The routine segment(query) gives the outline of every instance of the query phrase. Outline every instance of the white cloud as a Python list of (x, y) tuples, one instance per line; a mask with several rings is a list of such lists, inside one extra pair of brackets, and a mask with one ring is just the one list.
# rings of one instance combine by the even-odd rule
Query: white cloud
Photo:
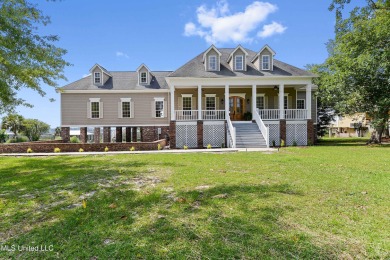
[(264, 38), (272, 36), (276, 34), (280, 34), (284, 32), (287, 28), (288, 27), (285, 27), (279, 23), (275, 22), (273, 22), (270, 24), (264, 25), (262, 31), (258, 32), (258, 37)]
[[(262, 2), (256, 1), (246, 7), (244, 12), (230, 13), (228, 2), (225, 0), (220, 0), (214, 7), (210, 8), (204, 5), (198, 7), (196, 12), (198, 25), (191, 22), (185, 24), (184, 31), (184, 36), (198, 36), (205, 39), (209, 43), (240, 42), (249, 42), (253, 40), (255, 36), (253, 33), (261, 23), (265, 21), (269, 15), (277, 10), (277, 6), (267, 2)], [(280, 28), (275, 28), (274, 31), (281, 34), (286, 28), (279, 24)], [(271, 30), (267, 26), (267, 33)]]
[(82, 77), (83, 78), (87, 77), (91, 75), (91, 73), (87, 74), (83, 74)]
[(116, 54), (117, 58), (118, 57), (130, 58), (129, 57), (127, 54), (120, 51), (117, 51)]

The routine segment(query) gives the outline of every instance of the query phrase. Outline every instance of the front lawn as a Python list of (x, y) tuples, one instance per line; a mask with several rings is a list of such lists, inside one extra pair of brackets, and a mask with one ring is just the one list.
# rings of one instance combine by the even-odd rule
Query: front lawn
[[(0, 258), (120, 259), (178, 258), (183, 259), (219, 259), (236, 258), (249, 259), (286, 258), (323, 259), (336, 258), (349, 259), (380, 258), (385, 259), (390, 257), (390, 147), (352, 145), (328, 146), (322, 142), (322, 146), (303, 148), (296, 147), (283, 149), (278, 153), (268, 154), (252, 152), (217, 154), (176, 154), (69, 156), (26, 158), (0, 157)], [(47, 252), (18, 251), (17, 246), (43, 247)]]

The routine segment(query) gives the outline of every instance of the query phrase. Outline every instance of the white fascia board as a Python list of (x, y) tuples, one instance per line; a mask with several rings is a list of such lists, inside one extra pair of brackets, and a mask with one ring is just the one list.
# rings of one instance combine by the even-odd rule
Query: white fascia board
[(205, 57), (206, 57), (208, 52), (212, 49), (213, 49), (217, 52), (220, 57), (222, 56), (222, 53), (213, 45), (212, 45), (204, 52), (203, 57), (203, 62), (205, 61)]
[(169, 91), (169, 89), (164, 89), (160, 90), (64, 90), (60, 93), (63, 94), (77, 94), (75, 93), (82, 94), (108, 94), (135, 93), (168, 93)]
[(238, 45), (231, 53), (228, 58), (227, 62), (229, 63), (233, 56), (235, 52), (239, 49), (241, 49), (241, 50), (245, 55), (247, 57), (249, 55), (244, 48), (240, 45)]

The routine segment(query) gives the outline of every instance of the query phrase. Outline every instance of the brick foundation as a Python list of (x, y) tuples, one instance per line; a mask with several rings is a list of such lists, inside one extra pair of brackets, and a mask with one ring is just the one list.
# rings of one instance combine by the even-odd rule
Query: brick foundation
[[(280, 138), (282, 141), (283, 139), (286, 145), (286, 120), (282, 119), (280, 121)], [(281, 141), (280, 142), (281, 144)]]
[(132, 127), (132, 140), (133, 144), (135, 142), (137, 142), (137, 127)]
[(197, 135), (198, 149), (203, 149), (204, 146), (203, 141), (203, 121), (199, 120), (197, 122)]
[(169, 141), (170, 147), (171, 149), (175, 149), (176, 147), (176, 121), (170, 121), (170, 127), (169, 125), (170, 133), (170, 137)]
[(80, 142), (83, 143), (87, 143), (88, 141), (87, 127), (80, 127)]
[(61, 127), (61, 137), (64, 142), (69, 142), (70, 140), (70, 127)]
[(121, 143), (122, 141), (123, 136), (122, 135), (122, 127), (116, 127), (116, 135), (115, 140), (117, 143)]
[(98, 144), (99, 142), (100, 144), (100, 127), (95, 127), (94, 130), (94, 143)]
[(104, 143), (108, 143), (111, 142), (111, 128), (109, 127), (103, 127), (103, 141)]
[[(141, 136), (141, 140), (144, 142), (150, 142), (155, 141), (159, 139), (169, 137), (170, 130), (168, 126), (153, 126), (151, 127), (142, 127)], [(161, 134), (158, 134), (158, 128), (161, 128)]]
[(312, 146), (315, 142), (315, 134), (314, 129), (313, 120), (309, 119), (308, 121), (307, 119), (307, 139), (308, 137), (307, 144), (309, 145), (311, 144)]
[(131, 142), (131, 127), (126, 127), (126, 132), (125, 141), (127, 142)]
[(157, 150), (159, 143), (161, 147), (165, 147), (166, 143), (166, 139), (164, 139), (153, 142), (139, 143), (101, 143), (97, 144), (93, 143), (66, 143), (59, 141), (42, 143), (44, 142), (34, 142), (18, 143), (6, 144), (0, 145), (0, 153), (26, 153), (28, 148), (32, 149), (34, 153), (53, 153), (55, 148), (59, 148), (63, 152), (78, 152), (81, 147), (85, 152), (104, 152), (105, 147), (109, 147), (109, 151), (129, 151), (132, 146), (137, 150)]

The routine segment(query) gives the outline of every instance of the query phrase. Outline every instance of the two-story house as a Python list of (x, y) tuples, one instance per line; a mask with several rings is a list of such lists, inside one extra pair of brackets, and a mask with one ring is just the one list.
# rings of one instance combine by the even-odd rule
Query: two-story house
[[(63, 140), (69, 140), (69, 127), (80, 127), (81, 141), (86, 141), (83, 134), (87, 132), (87, 127), (93, 127), (97, 137), (103, 129), (103, 142), (111, 142), (111, 127), (116, 128), (116, 142), (135, 141), (137, 132), (141, 132), (141, 141), (152, 141), (162, 138), (169, 138), (171, 148), (181, 148), (185, 145), (191, 148), (202, 148), (210, 144), (214, 147), (265, 147), (280, 144), (282, 138), (289, 145), (306, 145), (315, 141), (316, 115), (316, 100), (314, 94), (315, 86), (312, 85), (313, 74), (275, 59), (275, 51), (266, 45), (257, 52), (238, 46), (234, 48), (217, 48), (212, 46), (173, 72), (151, 71), (144, 63), (135, 71), (109, 71), (97, 64), (91, 68), (90, 75), (63, 87), (61, 93), (61, 123)], [(95, 138), (95, 142), (100, 142), (99, 138)]]

